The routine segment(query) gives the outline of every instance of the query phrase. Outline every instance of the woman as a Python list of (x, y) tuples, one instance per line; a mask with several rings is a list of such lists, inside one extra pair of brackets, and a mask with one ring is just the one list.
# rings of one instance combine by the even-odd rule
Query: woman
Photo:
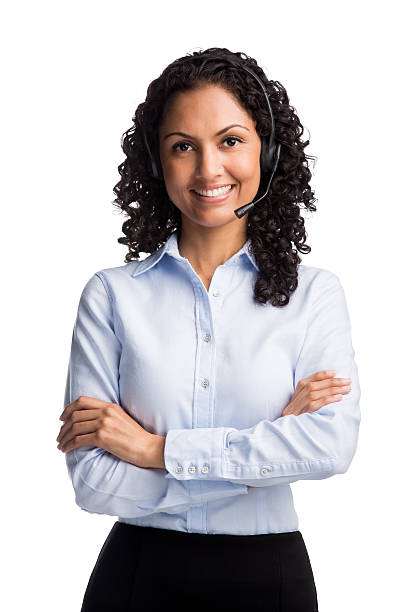
[[(163, 605), (176, 604), (179, 610), (231, 609), (311, 612), (318, 609), (314, 576), (293, 503), (290, 483), (300, 480), (319, 480), (347, 471), (358, 442), (360, 392), (345, 295), (338, 277), (326, 269), (302, 265), (297, 252), (310, 252), (298, 203), (315, 212), (302, 126), (282, 84), (269, 80), (253, 58), (214, 47), (172, 62), (148, 88), (146, 101), (139, 105), (122, 143), (125, 156), (114, 202), (127, 216), (119, 242), (129, 247), (125, 265), (98, 271), (87, 282), (81, 296), (73, 334), (59, 446), (65, 454), (78, 505), (87, 512), (118, 516), (101, 550), (85, 592), (82, 611), (163, 610)], [(265, 150), (272, 130), (280, 149), (275, 173), (265, 172)], [(244, 215), (234, 212), (257, 199)], [(271, 117), (263, 87), (273, 108)], [(151, 254), (140, 262), (139, 251)]]

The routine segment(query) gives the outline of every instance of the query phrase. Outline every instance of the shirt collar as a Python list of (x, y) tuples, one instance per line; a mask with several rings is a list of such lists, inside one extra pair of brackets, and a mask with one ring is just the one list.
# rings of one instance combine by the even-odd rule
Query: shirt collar
[[(148, 270), (158, 263), (166, 253), (177, 260), (184, 262), (187, 260), (181, 256), (178, 249), (177, 230), (175, 230), (170, 235), (166, 242), (156, 251), (141, 261), (133, 262), (133, 264), (136, 264), (133, 271), (131, 272), (131, 276), (134, 277)], [(258, 272), (259, 268), (256, 263), (255, 258), (252, 253), (249, 252), (250, 239), (248, 239), (238, 252), (233, 255), (224, 265), (229, 265), (237, 263), (244, 258), (250, 261)]]

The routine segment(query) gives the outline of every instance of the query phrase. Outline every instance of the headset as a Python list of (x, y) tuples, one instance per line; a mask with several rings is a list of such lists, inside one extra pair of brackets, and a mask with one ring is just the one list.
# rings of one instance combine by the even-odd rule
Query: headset
[[(233, 210), (238, 218), (242, 217), (257, 203), (264, 198), (267, 194), (279, 160), (281, 145), (276, 143), (275, 138), (275, 122), (267, 91), (261, 80), (255, 72), (248, 67), (234, 60), (230, 56), (218, 55), (202, 55), (190, 56), (177, 61), (177, 65), (189, 61), (200, 60), (206, 62), (210, 60), (218, 60), (226, 64), (241, 68), (245, 70), (254, 77), (261, 87), (266, 99), (271, 119), (271, 131), (269, 137), (262, 137), (261, 142), (261, 150), (260, 161), (261, 171), (266, 173), (271, 172), (267, 188), (264, 194), (258, 199)], [(147, 137), (142, 125), (141, 124), (142, 133), (149, 159), (148, 169), (149, 173), (153, 178), (164, 181), (160, 160), (156, 158), (149, 145)]]

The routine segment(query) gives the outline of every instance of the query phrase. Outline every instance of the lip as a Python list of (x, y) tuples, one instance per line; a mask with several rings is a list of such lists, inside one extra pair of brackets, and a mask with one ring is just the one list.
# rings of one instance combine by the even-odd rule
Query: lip
[[(226, 194), (222, 194), (218, 196), (210, 197), (212, 196), (204, 196), (200, 195), (193, 190), (190, 190), (193, 196), (196, 198), (200, 201), (206, 203), (213, 203), (220, 202), (225, 200), (234, 192), (235, 188), (235, 184), (231, 184), (231, 188)], [(220, 185), (220, 187), (228, 185), (228, 184), (224, 185)]]
[(230, 185), (234, 185), (230, 183), (226, 183), (228, 184), (220, 184), (208, 185), (198, 186), (192, 189), (199, 189), (212, 190)]

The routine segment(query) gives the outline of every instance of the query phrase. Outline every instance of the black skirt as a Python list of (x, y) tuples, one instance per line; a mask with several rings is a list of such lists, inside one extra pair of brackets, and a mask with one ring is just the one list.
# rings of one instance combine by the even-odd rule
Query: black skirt
[(254, 535), (204, 534), (130, 525), (117, 521), (113, 526), (104, 543), (90, 577), (84, 596), (81, 612), (145, 612), (158, 610), (166, 612), (169, 606), (180, 612), (243, 610), (250, 612), (258, 610), (274, 612), (318, 612), (317, 596), (313, 573), (308, 553), (300, 531)]

